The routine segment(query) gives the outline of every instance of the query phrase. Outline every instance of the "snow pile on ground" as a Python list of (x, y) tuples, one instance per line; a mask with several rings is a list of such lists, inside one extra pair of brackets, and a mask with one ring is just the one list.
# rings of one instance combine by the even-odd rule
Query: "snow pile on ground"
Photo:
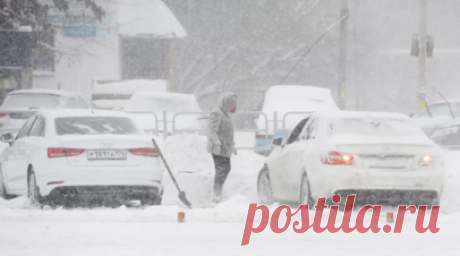
[[(170, 168), (175, 174), (181, 189), (186, 192), (187, 196), (192, 202), (196, 202), (200, 204), (206, 204), (212, 202), (212, 190), (215, 172), (212, 157), (206, 150), (206, 137), (197, 135), (179, 135), (169, 137), (160, 145)], [(252, 202), (258, 202), (256, 187), (256, 182), (257, 176), (265, 161), (265, 157), (248, 150), (239, 150), (238, 155), (232, 157), (231, 160), (232, 169), (228, 177), (223, 190), (224, 197), (229, 197), (233, 195), (241, 195), (247, 198)], [(163, 176), (166, 189), (164, 199), (164, 204), (175, 204), (179, 203), (177, 197), (178, 193), (167, 172)]]
[(445, 185), (441, 202), (441, 211), (446, 212), (459, 212), (460, 210), (460, 157), (460, 151), (444, 151), (445, 164), (446, 176)]
[(6, 200), (2, 198), (0, 198), (0, 211), (5, 210), (27, 209), (33, 208), (30, 203), (30, 200), (26, 197), (18, 197), (10, 200)]
[[(186, 221), (203, 222), (245, 222), (247, 215), (248, 205), (251, 203), (249, 199), (241, 195), (234, 195), (227, 200), (217, 205), (213, 208), (199, 208), (194, 205), (194, 209), (185, 209), (181, 204), (173, 205), (151, 206), (147, 207), (139, 206), (122, 206), (114, 208), (99, 207), (95, 208), (73, 208), (67, 209), (60, 207), (55, 209), (48, 206), (41, 208), (31, 205), (30, 201), (26, 196), (19, 197), (9, 200), (0, 199), (0, 220), (8, 220), (13, 221), (17, 220), (38, 221), (65, 222), (165, 222), (178, 222), (178, 212), (184, 212), (186, 216)], [(255, 221), (260, 221), (261, 215), (257, 213)], [(273, 211), (276, 205), (270, 206)]]

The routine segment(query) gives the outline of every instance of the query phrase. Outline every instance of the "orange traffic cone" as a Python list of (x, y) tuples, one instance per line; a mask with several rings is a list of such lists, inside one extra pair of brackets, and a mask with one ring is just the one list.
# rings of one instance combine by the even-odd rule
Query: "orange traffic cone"
[(387, 222), (392, 223), (394, 222), (393, 213), (389, 212), (386, 214), (386, 218)]
[(185, 220), (185, 213), (183, 212), (179, 212), (178, 215), (178, 221), (180, 222), (184, 222)]

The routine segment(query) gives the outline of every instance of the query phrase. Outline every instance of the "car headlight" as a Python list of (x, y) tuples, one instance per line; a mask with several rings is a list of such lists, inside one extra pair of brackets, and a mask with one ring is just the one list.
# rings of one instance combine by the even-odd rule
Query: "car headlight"
[(453, 126), (455, 127), (450, 127), (437, 130), (433, 133), (431, 137), (438, 137), (445, 136), (457, 133), (459, 132), (460, 128), (459, 126)]

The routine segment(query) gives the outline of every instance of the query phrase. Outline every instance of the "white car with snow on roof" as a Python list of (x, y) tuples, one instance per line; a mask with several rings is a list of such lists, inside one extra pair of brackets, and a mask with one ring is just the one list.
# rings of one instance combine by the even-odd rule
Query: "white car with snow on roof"
[(132, 80), (112, 81), (103, 81), (97, 80), (93, 81), (92, 92), (92, 98), (94, 102), (100, 109), (111, 110), (122, 110), (126, 106), (133, 94), (140, 91), (150, 91), (167, 92), (166, 81), (159, 79), (155, 80), (137, 79)]
[[(149, 132), (165, 132), (165, 128), (168, 133), (176, 132), (189, 133), (203, 133), (205, 129), (205, 123), (204, 119), (199, 119), (204, 115), (198, 104), (196, 97), (190, 94), (159, 92), (147, 92), (138, 92), (133, 95), (123, 110), (131, 115), (144, 131)], [(163, 114), (166, 113), (166, 120)]]
[(302, 120), (294, 129), (287, 140), (283, 142), (281, 137), (273, 140), (275, 148), (268, 158), (258, 177), (258, 191), (260, 200), (265, 204), (280, 201), (292, 202), (313, 205), (318, 197), (327, 197), (329, 201), (334, 194), (341, 194), (343, 204), (347, 195), (356, 194), (356, 204), (379, 203), (393, 205), (398, 202), (430, 205), (439, 204), (444, 185), (443, 153), (423, 132), (412, 119), (402, 114), (367, 112), (339, 111), (341, 112), (318, 112)]
[[(333, 99), (331, 93), (330, 89), (315, 86), (293, 85), (279, 85), (270, 87), (266, 92), (260, 116), (257, 120), (257, 126), (259, 131), (256, 135), (256, 149), (255, 151), (264, 155), (268, 155), (272, 151), (271, 140), (275, 137), (286, 137), (299, 121), (303, 119), (306, 113), (312, 113), (318, 111), (331, 111), (340, 110)], [(277, 123), (273, 120), (275, 111), (277, 115)]]
[(58, 111), (40, 111), (31, 116), (20, 130), (16, 138), (11, 134), (6, 134), (1, 137), (2, 142), (9, 143), (8, 147), (2, 152), (0, 170), (0, 195), (28, 195), (34, 203), (52, 204), (60, 205), (68, 202), (67, 198), (104, 198), (113, 197), (117, 199), (140, 200), (143, 204), (152, 205), (161, 204), (161, 197), (163, 192), (162, 179), (162, 170), (157, 149), (153, 147), (152, 142), (127, 114), (120, 112), (97, 110), (60, 110)]
[(41, 109), (93, 109), (97, 108), (89, 98), (83, 94), (74, 92), (57, 90), (35, 89), (29, 90), (20, 90), (9, 93), (0, 107), (0, 133), (5, 133), (10, 132), (15, 133), (20, 129), (27, 119), (37, 111)]
[(460, 99), (455, 99), (440, 100), (428, 105), (429, 106), (412, 115), (412, 117), (414, 120), (422, 129), (428, 136), (432, 135), (434, 131), (450, 122), (457, 120), (460, 116)]

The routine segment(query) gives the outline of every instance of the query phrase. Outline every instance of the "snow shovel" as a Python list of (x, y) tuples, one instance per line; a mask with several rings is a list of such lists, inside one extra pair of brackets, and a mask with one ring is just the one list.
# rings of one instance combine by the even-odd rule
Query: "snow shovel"
[(186, 196), (184, 191), (181, 191), (177, 182), (166, 161), (158, 145), (155, 140), (156, 139), (152, 139), (152, 141), (160, 156), (164, 164), (174, 183), (179, 193), (179, 196), (178, 196), (181, 202), (187, 206), (188, 208), (192, 209), (192, 205), (191, 204), (188, 200)]

